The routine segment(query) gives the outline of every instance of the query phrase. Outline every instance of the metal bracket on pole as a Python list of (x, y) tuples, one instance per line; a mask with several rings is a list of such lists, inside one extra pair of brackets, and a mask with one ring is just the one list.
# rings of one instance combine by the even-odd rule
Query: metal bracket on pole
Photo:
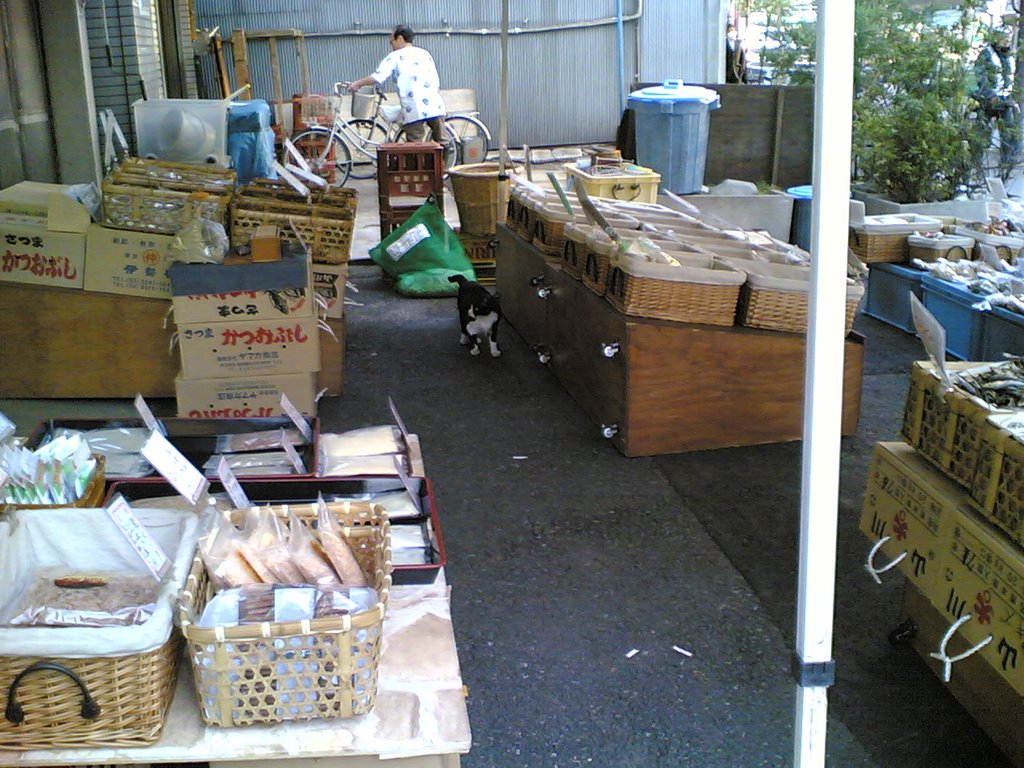
[(830, 660), (823, 662), (804, 662), (798, 654), (794, 653), (791, 660), (791, 671), (795, 680), (800, 687), (831, 687), (835, 682), (835, 660)]

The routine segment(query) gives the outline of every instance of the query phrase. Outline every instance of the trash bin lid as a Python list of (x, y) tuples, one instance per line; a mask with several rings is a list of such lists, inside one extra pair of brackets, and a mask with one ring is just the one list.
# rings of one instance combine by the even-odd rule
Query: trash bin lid
[(813, 185), (798, 185), (786, 189), (786, 193), (792, 197), (799, 199), (809, 200), (813, 198)]
[(687, 86), (680, 80), (667, 80), (660, 86), (654, 86), (631, 92), (628, 98), (648, 102), (699, 102), (709, 105), (717, 103), (720, 95), (712, 90), (698, 86)]

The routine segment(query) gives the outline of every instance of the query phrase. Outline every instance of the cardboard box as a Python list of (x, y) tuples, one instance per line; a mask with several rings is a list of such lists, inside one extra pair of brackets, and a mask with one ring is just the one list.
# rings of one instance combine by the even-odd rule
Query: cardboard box
[(235, 320), (263, 320), (272, 322), (286, 319), (313, 317), (315, 303), (311, 298), (311, 288), (293, 288), (262, 291), (233, 291), (225, 293), (176, 296), (172, 299), (174, 319), (178, 325), (198, 323), (223, 322)]
[(961, 491), (906, 443), (876, 443), (868, 474), (868, 481), (859, 529), (874, 543), (887, 536), (889, 540), (882, 546), (874, 561), (877, 569), (905, 554), (898, 567), (917, 588), (928, 594), (941, 576), (941, 557), (958, 511), (958, 504), (965, 502)]
[[(967, 509), (962, 509), (956, 517), (943, 554), (943, 577), (937, 580), (928, 597), (950, 624), (969, 613), (972, 617), (958, 628), (957, 633), (972, 646), (992, 638), (978, 653), (1019, 693), (1024, 694), (1024, 554), (996, 529)], [(957, 675), (955, 663), (952, 674)]]
[(95, 224), (89, 227), (86, 242), (86, 255), (84, 289), (90, 291), (130, 295), (149, 298), (171, 299), (171, 284), (167, 272), (173, 261), (168, 252), (174, 236), (115, 229)]
[(172, 285), (173, 296), (182, 296), (204, 294), (217, 294), (235, 291), (260, 291), (307, 287), (310, 283), (310, 262), (303, 251), (289, 250), (281, 259), (271, 262), (221, 263), (175, 263), (168, 271)]
[(328, 319), (341, 319), (344, 315), (344, 305), (345, 285), (348, 274), (348, 264), (329, 264), (315, 263), (313, 267), (313, 287), (315, 291), (326, 303), (326, 311)]
[(187, 324), (179, 325), (178, 334), (182, 366), (182, 376), (187, 379), (228, 378), (258, 375), (277, 375), (315, 371), (320, 369), (320, 331), (315, 318), (289, 318), (275, 321), (261, 320)]
[(317, 379), (317, 391), (323, 390), (325, 396), (337, 396), (342, 395), (344, 380), (345, 320), (328, 319), (327, 323), (333, 332), (334, 338), (321, 328), (320, 344), (321, 366)]
[(86, 237), (84, 233), (73, 233), (52, 231), (47, 228), (47, 219), (45, 214), (0, 213), (0, 281), (55, 287), (79, 289), (83, 287), (85, 271)]
[(178, 412), (179, 417), (196, 418), (254, 418), (287, 416), (280, 404), (281, 394), (285, 394), (300, 412), (308, 416), (316, 416), (316, 393), (317, 373), (310, 372), (284, 375), (215, 379), (184, 379), (179, 375), (175, 381)]
[(52, 232), (60, 232), (84, 234), (91, 223), (90, 212), (70, 192), (71, 188), (65, 185), (28, 181), (24, 181), (0, 190), (0, 212), (46, 217), (46, 229)]

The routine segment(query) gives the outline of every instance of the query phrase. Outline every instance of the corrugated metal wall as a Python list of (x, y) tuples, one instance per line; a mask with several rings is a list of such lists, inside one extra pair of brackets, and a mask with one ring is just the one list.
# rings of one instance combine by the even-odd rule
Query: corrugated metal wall
[(86, 13), (92, 75), (97, 110), (112, 109), (128, 140), (133, 141), (134, 123), (131, 113), (131, 103), (143, 97), (143, 87), (148, 98), (161, 98), (165, 96), (163, 72), (155, 0), (102, 0), (86, 4)]
[[(444, 0), (429, 3), (400, 0), (361, 2), (330, 0), (299, 4), (286, 0), (195, 0), (196, 27), (210, 29), (218, 25), (226, 41), (232, 30), (298, 29), (303, 30), (312, 92), (329, 92), (334, 82), (366, 76), (389, 51), (389, 35), (396, 23), (406, 23), (418, 31), (416, 42), (431, 51), (439, 67), (443, 88), (473, 88), (482, 119), (497, 133), (500, 65), (500, 3), (474, 4)], [(537, 146), (613, 140), (620, 117), (615, 0), (524, 0), (511, 4), (509, 144), (514, 147), (526, 143)], [(708, 3), (720, 8), (721, 0), (705, 0), (695, 3), (672, 0), (623, 0), (626, 83), (645, 78), (663, 79), (651, 62), (681, 76), (704, 81), (706, 45), (689, 41), (704, 38)], [(251, 41), (247, 47), (255, 97), (273, 99), (267, 42)], [(285, 96), (300, 91), (294, 43), (278, 43)], [(202, 81), (215, 93), (212, 59), (206, 56), (202, 64)], [(641, 56), (638, 43), (648, 48)]]

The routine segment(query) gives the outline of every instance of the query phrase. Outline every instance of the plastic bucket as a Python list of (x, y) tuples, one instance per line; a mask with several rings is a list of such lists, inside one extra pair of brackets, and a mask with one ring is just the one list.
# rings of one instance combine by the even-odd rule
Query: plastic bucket
[(801, 185), (788, 188), (785, 193), (794, 199), (793, 208), (791, 242), (806, 251), (810, 251), (811, 229), (811, 212), (813, 196), (813, 185)]
[(448, 170), (452, 191), (459, 213), (461, 228), (464, 233), (483, 236), (494, 235), (497, 224), (505, 222), (509, 195), (509, 179), (499, 181), (498, 176), (499, 165), (495, 163), (478, 163), (454, 166)]
[(638, 90), (630, 94), (627, 105), (634, 111), (636, 122), (636, 163), (660, 173), (662, 186), (677, 194), (688, 194), (699, 192), (702, 188), (706, 160), (710, 115), (710, 110), (720, 107), (718, 92), (701, 87), (687, 86), (676, 80), (668, 80), (661, 86)]

